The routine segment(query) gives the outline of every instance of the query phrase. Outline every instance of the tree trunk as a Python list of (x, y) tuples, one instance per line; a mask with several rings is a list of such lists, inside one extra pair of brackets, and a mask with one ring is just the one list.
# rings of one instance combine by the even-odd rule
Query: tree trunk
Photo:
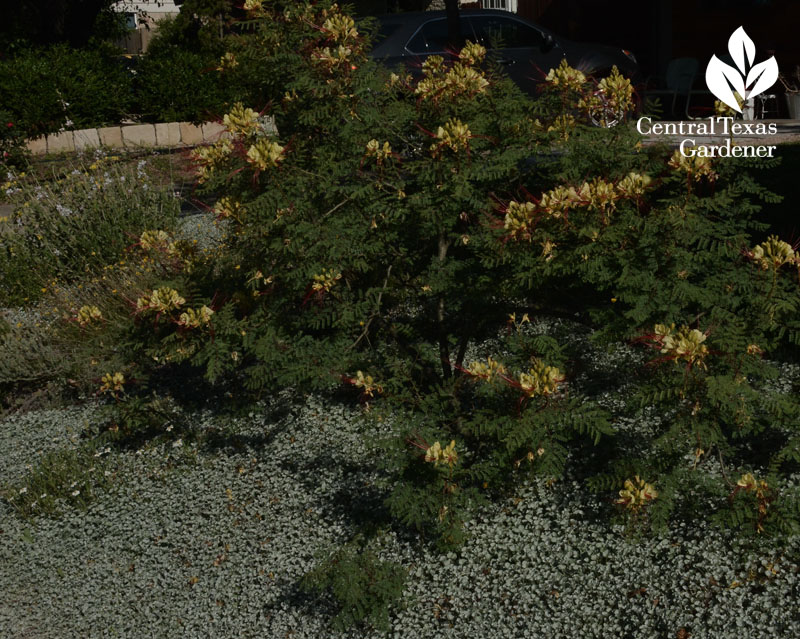
[(460, 27), (459, 10), (459, 0), (445, 0), (445, 6), (447, 14), (448, 38), (448, 47), (454, 51), (459, 51), (463, 45), (462, 36)]

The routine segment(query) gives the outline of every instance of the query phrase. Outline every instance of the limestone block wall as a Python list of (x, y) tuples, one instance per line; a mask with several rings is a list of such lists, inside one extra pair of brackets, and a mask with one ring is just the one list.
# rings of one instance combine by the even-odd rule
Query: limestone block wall
[[(103, 147), (133, 150), (147, 148), (189, 147), (218, 141), (226, 133), (223, 124), (216, 122), (208, 122), (198, 125), (187, 122), (169, 122), (171, 123), (137, 124), (67, 131), (32, 139), (27, 142), (27, 147), (33, 155), (39, 155), (80, 151), (85, 149)], [(267, 118), (267, 126), (272, 132), (276, 132), (274, 120)]]

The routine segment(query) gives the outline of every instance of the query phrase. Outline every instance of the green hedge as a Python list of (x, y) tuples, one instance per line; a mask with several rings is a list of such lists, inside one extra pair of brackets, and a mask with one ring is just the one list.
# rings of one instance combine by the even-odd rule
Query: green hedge
[(216, 62), (207, 55), (172, 47), (162, 48), (153, 56), (144, 56), (139, 60), (100, 50), (78, 50), (61, 45), (45, 50), (28, 50), (12, 58), (0, 61), (0, 106), (18, 130), (31, 138), (65, 129), (80, 129), (119, 123), (128, 118), (151, 122), (176, 121), (202, 121), (211, 119), (224, 110), (226, 98), (223, 82), (216, 70)]
[(57, 131), (62, 127), (78, 129), (121, 121), (132, 110), (133, 96), (130, 72), (114, 58), (100, 51), (78, 50), (61, 45), (45, 50), (32, 50), (0, 62), (0, 105), (13, 116), (16, 126), (32, 137)]

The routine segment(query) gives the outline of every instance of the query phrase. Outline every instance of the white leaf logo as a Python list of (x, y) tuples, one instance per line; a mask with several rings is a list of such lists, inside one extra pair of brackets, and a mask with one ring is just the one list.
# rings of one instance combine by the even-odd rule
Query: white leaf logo
[(777, 63), (774, 56), (761, 63), (753, 64), (755, 57), (755, 45), (741, 26), (731, 36), (728, 43), (728, 50), (737, 68), (727, 64), (713, 55), (706, 69), (706, 80), (709, 90), (721, 101), (739, 113), (742, 112), (736, 94), (744, 101), (764, 92), (777, 81), (779, 72)]

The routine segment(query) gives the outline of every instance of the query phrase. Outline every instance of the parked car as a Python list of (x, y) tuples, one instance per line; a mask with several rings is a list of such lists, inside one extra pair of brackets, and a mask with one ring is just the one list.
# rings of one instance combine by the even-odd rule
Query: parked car
[[(634, 54), (628, 50), (604, 45), (578, 43), (556, 35), (546, 29), (506, 11), (482, 9), (462, 9), (460, 13), (461, 32), (464, 39), (482, 44), (507, 71), (511, 79), (524, 91), (536, 96), (538, 83), (542, 81), (550, 69), (558, 66), (563, 58), (575, 68), (602, 76), (614, 65), (636, 84), (639, 80), (639, 68)], [(419, 70), (422, 61), (429, 55), (447, 55), (448, 30), (445, 11), (428, 11), (424, 12), (392, 14), (378, 17), (379, 29), (371, 56), (389, 66), (403, 65), (413, 73)]]

